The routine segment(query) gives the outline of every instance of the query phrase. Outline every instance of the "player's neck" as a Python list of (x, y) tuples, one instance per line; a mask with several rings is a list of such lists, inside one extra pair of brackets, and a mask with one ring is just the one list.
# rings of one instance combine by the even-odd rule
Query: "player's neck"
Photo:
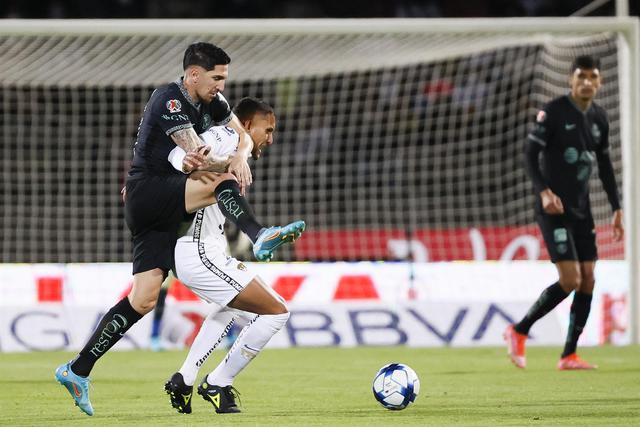
[(577, 97), (572, 93), (570, 93), (569, 96), (571, 100), (582, 112), (586, 112), (590, 107), (592, 103), (592, 98), (588, 98), (586, 99)]
[(200, 102), (199, 101), (195, 87), (192, 83), (187, 77), (183, 77), (182, 83), (184, 88), (187, 92), (191, 99), (192, 103), (198, 104)]

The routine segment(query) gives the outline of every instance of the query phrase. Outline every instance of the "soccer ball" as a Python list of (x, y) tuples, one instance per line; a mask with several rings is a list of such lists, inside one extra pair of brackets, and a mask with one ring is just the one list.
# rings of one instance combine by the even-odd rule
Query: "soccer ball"
[(392, 363), (382, 367), (377, 373), (374, 378), (373, 385), (373, 393), (376, 400), (386, 408), (392, 410), (400, 410), (405, 408), (416, 399), (419, 393), (420, 386), (420, 382), (415, 372), (409, 366), (398, 363)]

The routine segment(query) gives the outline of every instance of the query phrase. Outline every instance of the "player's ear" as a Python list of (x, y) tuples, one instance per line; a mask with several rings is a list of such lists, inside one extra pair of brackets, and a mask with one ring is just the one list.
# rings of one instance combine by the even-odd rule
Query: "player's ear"
[(251, 124), (251, 120), (247, 120), (243, 122), (242, 123), (243, 127), (248, 131), (252, 127)]

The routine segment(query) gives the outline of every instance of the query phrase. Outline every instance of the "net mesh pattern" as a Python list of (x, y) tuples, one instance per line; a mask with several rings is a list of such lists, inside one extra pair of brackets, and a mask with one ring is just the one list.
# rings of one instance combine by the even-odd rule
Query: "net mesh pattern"
[[(607, 110), (611, 124), (612, 157), (617, 178), (622, 177), (616, 35), (606, 34), (568, 37), (459, 34), (428, 37), (414, 34), (363, 35), (181, 36), (0, 36), (0, 120), (2, 124), (2, 179), (0, 201), (2, 236), (1, 262), (122, 262), (131, 260), (130, 235), (125, 225), (120, 192), (128, 167), (142, 109), (154, 87), (178, 77), (183, 49), (194, 40), (209, 40), (225, 48), (233, 59), (225, 95), (232, 103), (244, 96), (259, 96), (274, 105), (278, 119), (275, 142), (253, 166), (255, 180), (248, 197), (259, 219), (268, 226), (300, 218), (308, 223), (308, 234), (294, 247), (285, 248), (278, 256), (282, 260), (345, 260), (402, 258), (402, 251), (393, 250), (394, 241), (422, 242), (428, 260), (469, 259), (469, 235), (479, 231), (486, 246), (507, 239), (517, 230), (535, 234), (532, 187), (524, 171), (522, 153), (537, 110), (554, 97), (568, 92), (568, 69), (574, 55), (588, 53), (600, 56), (605, 84), (596, 101)], [(609, 222), (610, 208), (597, 176), (592, 178), (592, 207), (598, 224)], [(622, 258), (621, 245), (602, 244), (599, 248), (602, 258)]]

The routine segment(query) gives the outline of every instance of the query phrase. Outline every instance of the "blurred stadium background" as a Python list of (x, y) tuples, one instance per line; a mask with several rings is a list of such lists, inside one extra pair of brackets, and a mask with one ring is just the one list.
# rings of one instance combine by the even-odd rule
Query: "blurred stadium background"
[[(233, 57), (225, 95), (232, 103), (245, 95), (264, 98), (275, 107), (278, 119), (275, 143), (253, 167), (255, 180), (248, 196), (259, 218), (269, 225), (304, 218), (309, 226), (303, 238), (278, 254), (278, 263), (252, 265), (290, 303), (291, 323), (273, 339), (272, 347), (329, 346), (500, 346), (503, 327), (522, 315), (540, 291), (556, 279), (534, 220), (532, 188), (522, 166), (523, 145), (537, 110), (550, 99), (567, 92), (568, 66), (578, 53), (601, 57), (605, 85), (596, 99), (610, 114), (612, 155), (620, 188), (624, 190), (628, 237), (625, 244), (614, 244), (609, 235), (610, 208), (596, 174), (592, 179), (592, 202), (598, 230), (600, 261), (596, 270), (597, 290), (591, 317), (580, 342), (585, 345), (638, 343), (638, 185), (639, 45), (637, 16), (608, 16), (626, 7), (626, 14), (638, 14), (637, 1), (555, 2), (540, 0), (466, 2), (414, 1), (383, 2), (375, 6), (358, 2), (279, 2), (231, 1), (219, 4), (122, 0), (97, 3), (64, 1), (2, 2), (0, 26), (0, 105), (2, 182), (0, 186), (0, 352), (78, 350), (103, 312), (129, 289), (131, 245), (120, 196), (142, 110), (153, 88), (180, 76), (182, 52), (193, 41), (209, 41), (222, 47)], [(191, 342), (208, 308), (177, 281), (171, 287), (162, 332), (164, 347), (182, 349)], [(560, 345), (564, 340), (570, 300), (534, 326), (532, 344)], [(117, 345), (121, 349), (148, 348), (150, 323), (148, 315)], [(236, 230), (228, 229), (231, 252), (239, 258), (251, 260), (249, 246)], [(90, 20), (69, 18), (215, 18), (219, 19)], [(221, 18), (329, 18), (335, 19), (242, 20)]]

